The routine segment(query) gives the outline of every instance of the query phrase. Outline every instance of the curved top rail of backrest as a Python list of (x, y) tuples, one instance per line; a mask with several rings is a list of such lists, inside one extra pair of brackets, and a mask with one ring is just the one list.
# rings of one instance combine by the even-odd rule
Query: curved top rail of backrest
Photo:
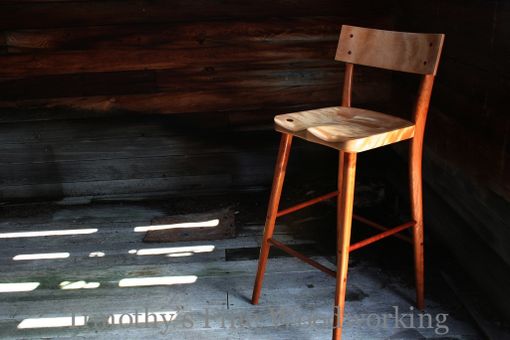
[(343, 25), (341, 30), (340, 37), (335, 59), (343, 62), (368, 66), (398, 71), (421, 74), (436, 74), (444, 39), (444, 34), (429, 34), (398, 32)]

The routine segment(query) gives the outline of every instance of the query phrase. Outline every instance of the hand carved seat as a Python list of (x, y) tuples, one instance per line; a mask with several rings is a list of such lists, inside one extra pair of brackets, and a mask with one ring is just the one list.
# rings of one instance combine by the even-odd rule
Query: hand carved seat
[(279, 115), (275, 116), (276, 129), (283, 133), (287, 133), (306, 140), (349, 152), (359, 152), (364, 151), (414, 137), (414, 124), (406, 120), (379, 112), (350, 107), (338, 106)]

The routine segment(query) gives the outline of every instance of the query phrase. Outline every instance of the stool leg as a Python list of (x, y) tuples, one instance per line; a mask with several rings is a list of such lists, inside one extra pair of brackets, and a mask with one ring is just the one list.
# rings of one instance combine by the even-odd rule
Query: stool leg
[(424, 310), (424, 245), (423, 222), (422, 193), (422, 143), (414, 137), (411, 143), (409, 168), (410, 176), (410, 191), (412, 218), (416, 223), (413, 228), (413, 237), (414, 255), (415, 271), (416, 293), (416, 305), (419, 310)]
[(268, 207), (263, 238), (260, 253), (257, 273), (252, 296), (252, 304), (257, 304), (260, 296), (270, 246), (269, 241), (272, 237), (274, 230), (277, 212), (282, 190), (285, 174), (290, 152), (292, 139), (292, 135), (283, 133), (281, 139), (277, 161), (274, 174), (271, 194)]
[(339, 181), (338, 185), (340, 193), (338, 197), (337, 230), (337, 270), (336, 285), (335, 304), (333, 324), (333, 340), (337, 340), (341, 339), (342, 328), (346, 290), (349, 252), (353, 208), (356, 165), (357, 153), (346, 153), (340, 152)]

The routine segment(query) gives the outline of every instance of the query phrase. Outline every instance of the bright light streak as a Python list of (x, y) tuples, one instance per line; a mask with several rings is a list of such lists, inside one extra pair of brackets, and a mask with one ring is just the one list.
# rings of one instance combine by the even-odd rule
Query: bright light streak
[(184, 257), (191, 256), (194, 254), (190, 252), (184, 252), (182, 253), (176, 253), (165, 255), (168, 257)]
[(59, 253), (48, 253), (28, 254), (20, 254), (13, 257), (13, 260), (17, 261), (24, 260), (30, 260), (51, 259), (59, 259), (68, 258), (71, 254), (67, 252), (61, 252)]
[(21, 292), (32, 291), (36, 289), (40, 284), (39, 282), (22, 282), (20, 283), (0, 283), (0, 293), (11, 292)]
[(214, 220), (199, 222), (194, 222), (180, 223), (164, 225), (141, 226), (134, 228), (134, 232), (144, 232), (156, 230), (178, 229), (179, 228), (190, 228), (211, 227), (215, 227), (219, 225), (219, 219), (212, 219)]
[(100, 282), (88, 282), (81, 280), (82, 281), (77, 281), (73, 282), (69, 281), (64, 281), (59, 284), (60, 288), (64, 290), (68, 290), (87, 289), (94, 289), (99, 287), (100, 286)]
[(89, 317), (87, 316), (71, 316), (67, 317), (61, 317), (39, 318), (31, 318), (25, 319), (20, 322), (17, 327), (19, 329), (46, 328), (51, 328), (84, 326), (87, 322)]
[(215, 245), (202, 245), (198, 246), (194, 246), (174, 247), (160, 248), (140, 249), (136, 251), (136, 254), (141, 256), (146, 255), (163, 255), (167, 254), (188, 253), (200, 253), (211, 252), (215, 249)]
[(80, 235), (96, 233), (99, 230), (95, 228), (91, 228), (89, 229), (76, 229), (58, 230), (36, 231), (18, 232), (14, 232), (0, 233), (0, 239), (17, 238), (39, 237), (54, 236), (78, 235)]
[(119, 280), (119, 287), (129, 287), (148, 286), (167, 285), (186, 284), (190, 284), (196, 282), (197, 276), (192, 275), (188, 276), (174, 276), (158, 277), (136, 278), (127, 278)]
[(105, 255), (105, 253), (100, 251), (95, 251), (97, 252), (91, 252), (89, 255), (89, 257), (104, 257)]

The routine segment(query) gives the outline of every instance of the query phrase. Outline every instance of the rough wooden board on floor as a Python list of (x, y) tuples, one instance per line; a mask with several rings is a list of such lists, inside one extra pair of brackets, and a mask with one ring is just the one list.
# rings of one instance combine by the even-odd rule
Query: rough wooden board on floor
[[(98, 232), (86, 235), (37, 237), (0, 239), (0, 283), (40, 282), (36, 290), (24, 292), (0, 293), (0, 338), (59, 338), (138, 339), (149, 338), (210, 339), (322, 339), (330, 337), (331, 329), (321, 322), (315, 328), (296, 324), (282, 325), (281, 319), (273, 321), (275, 311), (293, 311), (291, 317), (317, 315), (329, 320), (335, 287), (334, 279), (294, 258), (284, 257), (271, 257), (268, 264), (260, 305), (254, 306), (249, 303), (257, 263), (256, 256), (243, 256), (227, 262), (226, 253), (255, 253), (260, 243), (263, 226), (249, 214), (237, 219), (239, 233), (236, 238), (204, 241), (191, 241), (149, 245), (143, 243), (143, 233), (134, 233), (135, 226), (150, 226), (150, 219), (189, 207), (180, 201), (166, 206), (137, 202), (76, 206), (59, 206), (36, 210), (37, 214), (30, 213), (31, 206), (25, 207), (28, 211), (12, 212), (0, 223), (0, 233), (29, 230), (56, 230), (88, 228), (97, 228)], [(413, 287), (400, 277), (384, 271), (370, 263), (353, 257), (350, 268), (347, 297), (347, 317), (354, 318), (364, 313), (390, 314), (396, 305), (401, 311), (409, 311), (414, 297)], [(402, 329), (365, 327), (354, 322), (345, 325), (345, 339), (386, 339), (392, 337), (408, 339), (438, 337), (433, 328), (423, 329)], [(99, 329), (91, 323), (103, 320), (110, 314), (132, 313), (146, 308), (151, 312), (172, 310), (180, 313), (167, 330), (164, 323), (130, 325), (107, 325)], [(91, 316), (89, 325), (81, 327), (62, 327), (30, 329), (17, 329), (19, 323), (28, 318), (65, 317), (73, 313)], [(119, 287), (121, 279), (150, 279), (156, 277), (177, 277), (196, 276), (196, 281), (186, 284), (160, 285), (141, 287)], [(466, 321), (454, 314), (448, 317), (449, 336), (465, 339), (477, 339), (477, 333)], [(311, 240), (295, 238), (295, 231), (287, 223), (278, 225), (276, 237), (284, 243), (298, 245), (311, 245)], [(64, 251), (71, 253), (68, 258), (51, 260), (12, 261), (15, 255), (45, 253)], [(165, 251), (173, 251), (182, 247), (204, 247), (212, 251), (195, 253), (181, 257), (167, 257)], [(451, 312), (432, 296), (428, 298), (427, 311), (432, 315)], [(98, 283), (99, 287), (86, 289), (61, 289), (69, 285), (66, 281), (73, 283)], [(309, 247), (312, 258), (333, 269), (333, 259), (313, 253), (314, 247)], [(181, 327), (185, 314), (197, 321), (192, 328)], [(208, 329), (203, 324), (206, 307), (213, 318)], [(104, 257), (89, 257), (90, 251), (104, 251)], [(134, 252), (140, 250), (157, 251), (153, 254), (142, 256)], [(238, 317), (253, 320), (250, 325), (242, 325)], [(226, 328), (221, 325), (221, 316), (226, 317)], [(231, 319), (236, 322), (235, 327), (230, 327)], [(196, 203), (199, 212), (204, 207)], [(257, 210), (250, 204), (253, 213)]]

